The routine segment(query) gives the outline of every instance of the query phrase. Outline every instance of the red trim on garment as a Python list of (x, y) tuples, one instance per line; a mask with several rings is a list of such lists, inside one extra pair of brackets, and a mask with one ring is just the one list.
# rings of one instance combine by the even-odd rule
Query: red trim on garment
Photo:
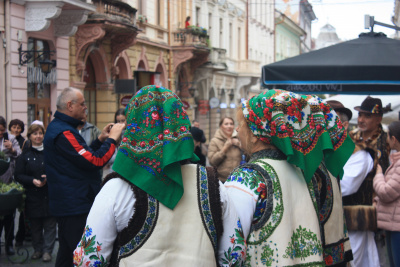
[(96, 166), (104, 166), (109, 159), (111, 158), (114, 153), (115, 149), (115, 145), (111, 142), (110, 148), (104, 156), (100, 158), (95, 156), (89, 151), (84, 148), (78, 141), (72, 133), (68, 130), (68, 131), (63, 132), (64, 135), (75, 150), (78, 154), (82, 156), (91, 163)]

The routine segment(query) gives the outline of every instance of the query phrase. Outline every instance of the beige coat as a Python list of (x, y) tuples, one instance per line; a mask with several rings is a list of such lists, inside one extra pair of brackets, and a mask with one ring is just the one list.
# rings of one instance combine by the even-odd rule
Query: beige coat
[[(241, 150), (238, 146), (232, 145), (225, 154), (222, 150), (227, 139), (223, 133), (221, 129), (218, 129), (213, 137), (210, 142), (208, 149), (208, 155), (209, 163), (213, 166), (217, 168), (218, 172), (218, 178), (223, 182), (225, 182), (232, 170), (240, 164), (241, 158), (242, 152), (241, 154)], [(237, 138), (236, 131), (231, 138)]]

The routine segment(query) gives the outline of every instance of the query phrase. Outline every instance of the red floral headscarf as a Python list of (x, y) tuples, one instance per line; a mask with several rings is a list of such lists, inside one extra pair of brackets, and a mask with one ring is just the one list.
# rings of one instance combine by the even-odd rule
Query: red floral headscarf
[(329, 105), (323, 102), (319, 97), (311, 95), (301, 95), (282, 90), (270, 90), (253, 97), (242, 103), (242, 108), (244, 116), (253, 134), (259, 139), (269, 144), (274, 145), (286, 154), (288, 162), (297, 166), (303, 170), (306, 181), (309, 182), (320, 163), (324, 159), (328, 169), (333, 175), (342, 177), (343, 173), (343, 167), (354, 150), (354, 144), (351, 140), (336, 113), (331, 109)]

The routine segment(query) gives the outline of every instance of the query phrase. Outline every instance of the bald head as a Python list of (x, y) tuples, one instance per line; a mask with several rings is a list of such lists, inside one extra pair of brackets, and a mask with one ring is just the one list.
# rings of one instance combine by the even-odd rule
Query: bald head
[(63, 90), (57, 98), (57, 104), (56, 102), (57, 109), (58, 111), (76, 119), (81, 120), (85, 119), (85, 115), (87, 108), (84, 97), (81, 91), (78, 89), (72, 87), (68, 87)]

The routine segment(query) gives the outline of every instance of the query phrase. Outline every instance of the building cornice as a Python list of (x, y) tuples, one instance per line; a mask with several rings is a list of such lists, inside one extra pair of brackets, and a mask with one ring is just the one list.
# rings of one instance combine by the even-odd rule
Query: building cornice
[(25, 31), (30, 32), (39, 32), (47, 30), (53, 21), (56, 36), (71, 36), (76, 33), (78, 26), (86, 22), (89, 12), (92, 12), (96, 10), (95, 6), (78, 0), (56, 0), (52, 1), (34, 0), (10, 0), (14, 3), (25, 6)]

